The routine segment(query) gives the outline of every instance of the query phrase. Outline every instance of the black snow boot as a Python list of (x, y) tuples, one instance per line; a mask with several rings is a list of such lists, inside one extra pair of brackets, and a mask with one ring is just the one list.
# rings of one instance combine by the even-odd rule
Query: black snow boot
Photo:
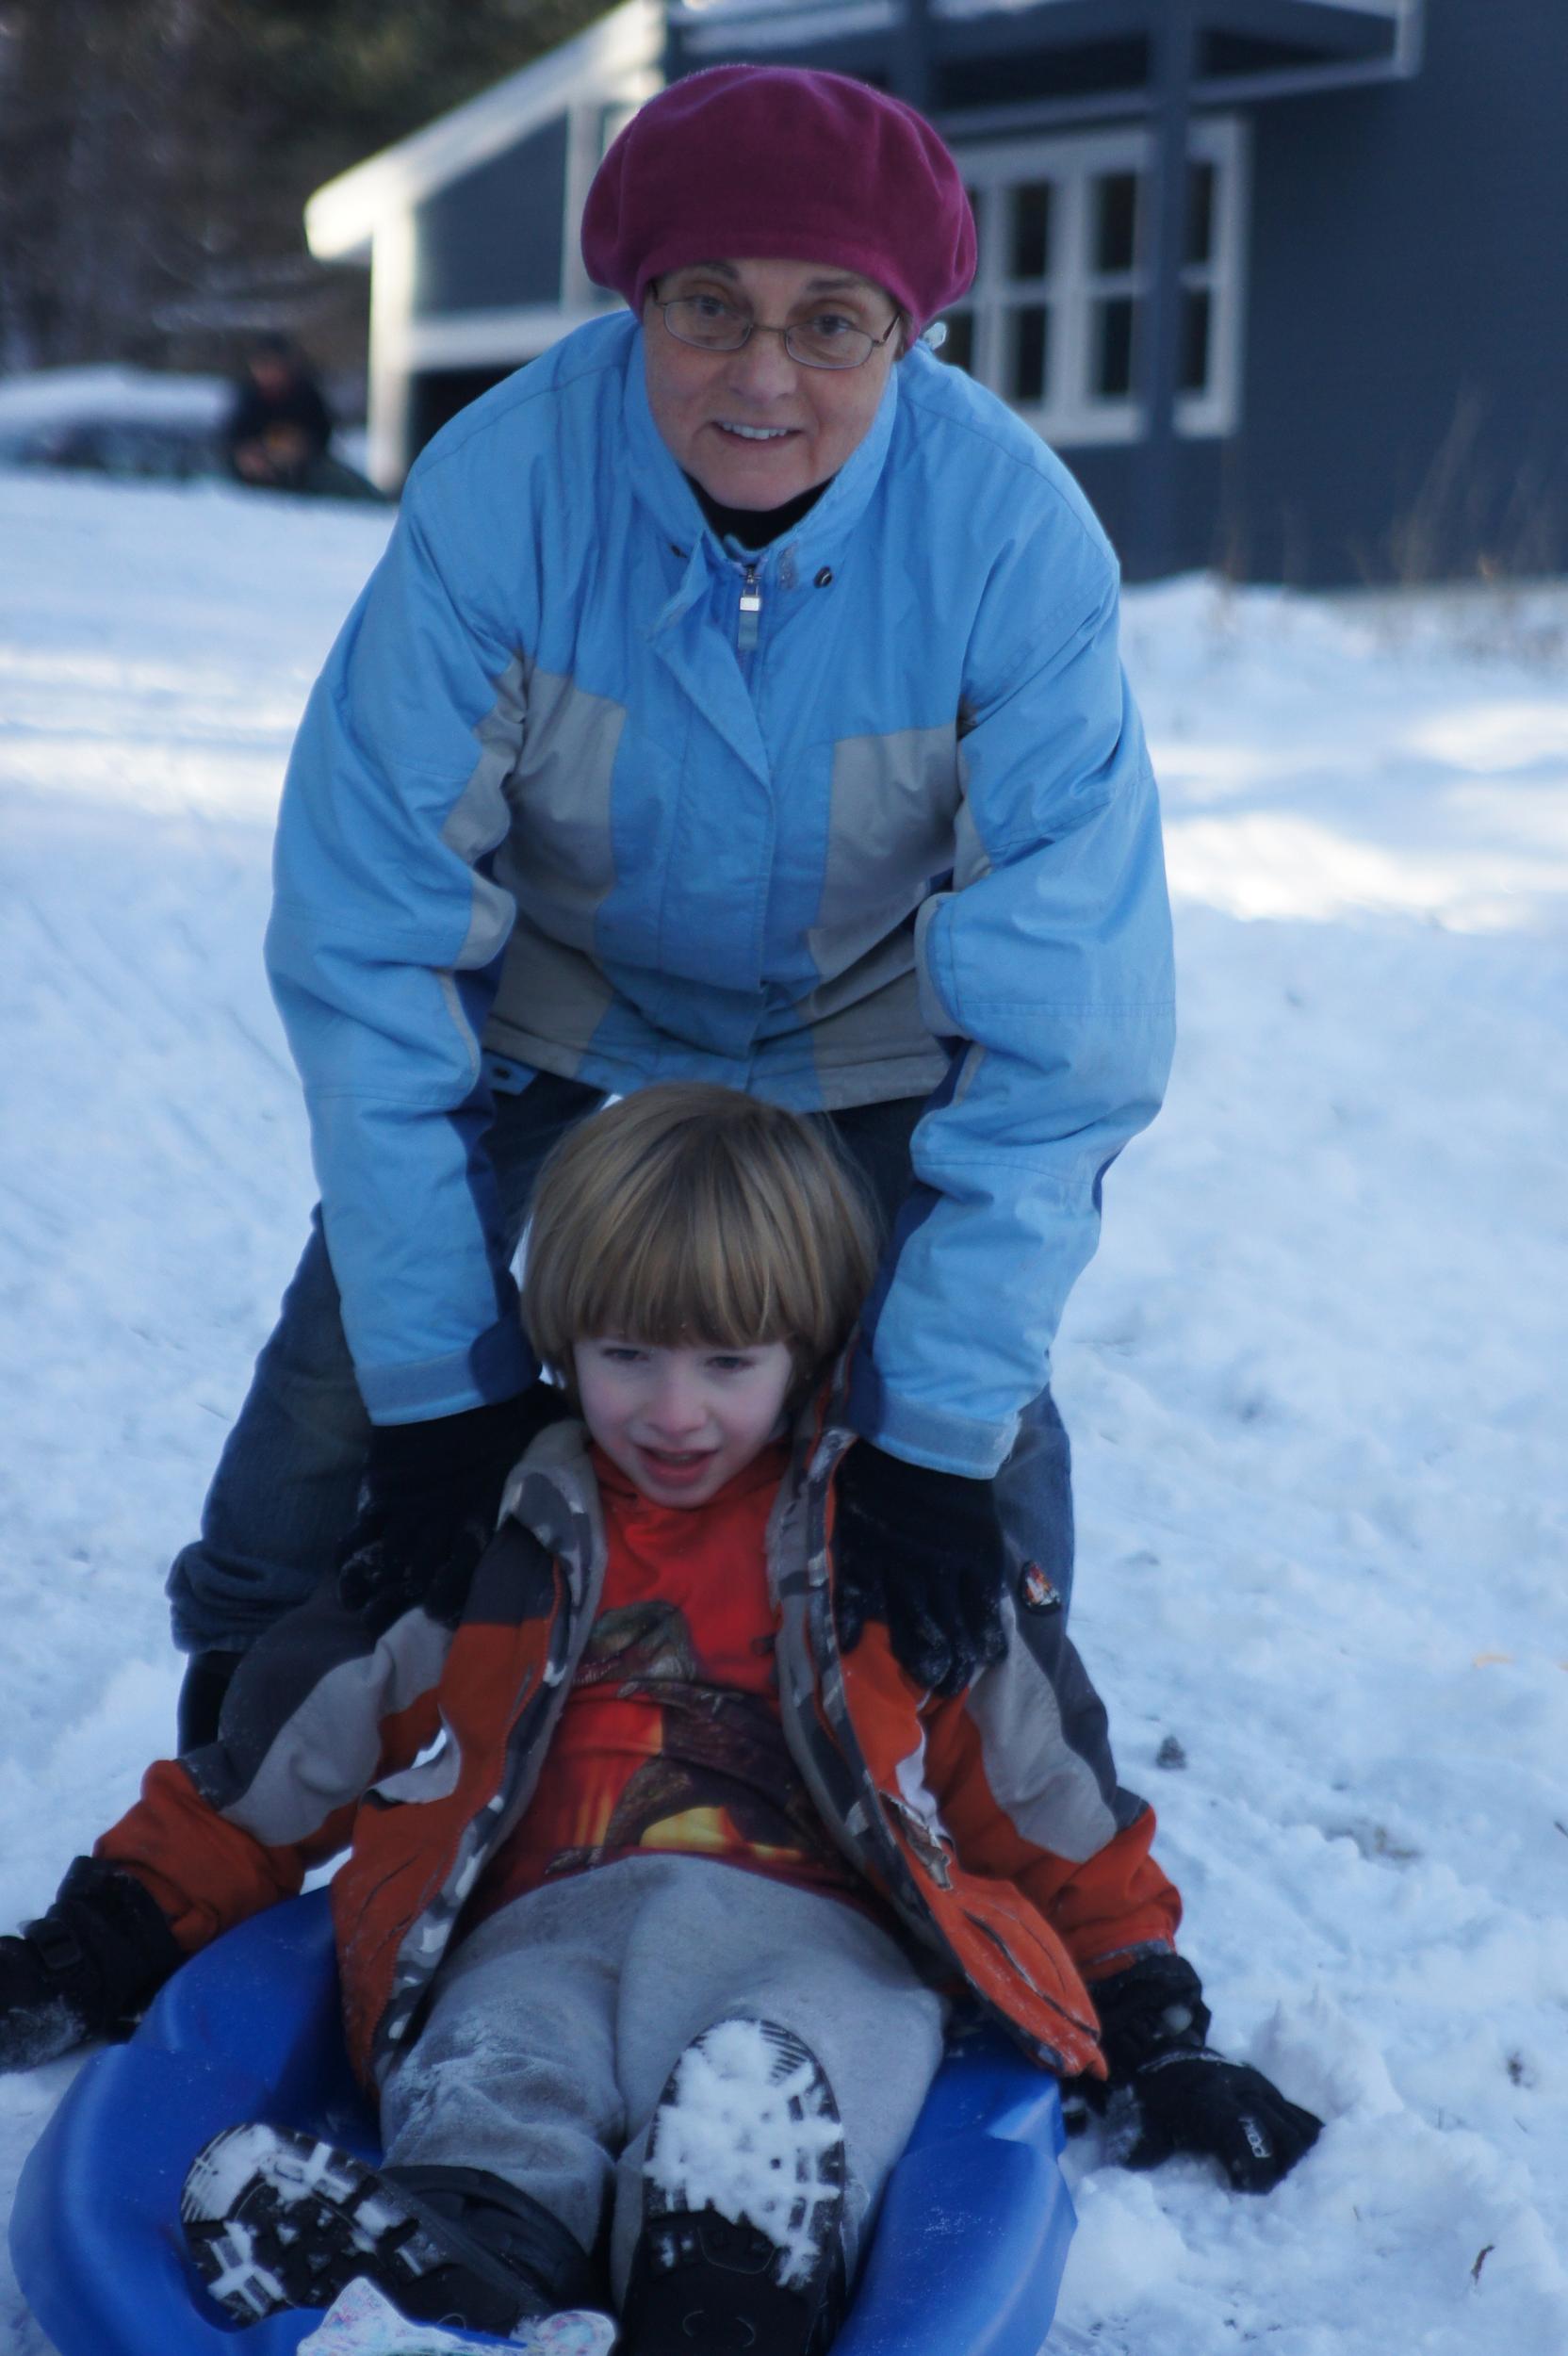
[(253, 2122), (225, 2130), (204, 2146), (188, 2173), (180, 2205), (187, 2246), (208, 2293), (237, 2323), (248, 2324), (281, 2309), (329, 2307), (355, 2278), (368, 2279), (408, 2318), (510, 2336), (521, 2324), (586, 2299), (590, 2287), (589, 2261), (568, 2233), (529, 2197), (485, 2171), (443, 2168), (377, 2170), (350, 2153), (290, 2129)]
[(842, 2318), (847, 2295), (843, 2249), (844, 2147), (837, 2105), (820, 2063), (799, 2037), (775, 2022), (738, 2018), (717, 2023), (687, 2047), (665, 2086), (652, 2121), (645, 2168), (644, 2227), (632, 2262), (624, 2315), (626, 2356), (820, 2356)]

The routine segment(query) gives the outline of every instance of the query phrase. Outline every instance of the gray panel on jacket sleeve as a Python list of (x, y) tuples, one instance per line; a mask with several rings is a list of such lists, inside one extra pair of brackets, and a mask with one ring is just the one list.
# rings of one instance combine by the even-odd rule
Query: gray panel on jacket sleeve
[(526, 916), (519, 916), (507, 950), (500, 980), (483, 1037), (486, 1049), (564, 1077), (575, 1077), (599, 1025), (614, 1001), (613, 987), (590, 957), (545, 936)]
[(616, 881), (612, 826), (612, 777), (627, 716), (624, 705), (581, 690), (571, 678), (534, 669), (527, 679), (527, 720), (510, 784), (511, 829), (497, 866), (498, 876), (540, 931), (583, 952), (594, 947), (596, 913)]
[(952, 897), (951, 893), (937, 893), (925, 902), (918, 913), (914, 937), (914, 954), (919, 1009), (923, 1022), (935, 1038), (959, 1036), (957, 1021), (937, 985), (930, 966), (930, 939), (939, 911)]
[(438, 1682), (450, 1641), (450, 1632), (416, 1609), (404, 1614), (379, 1641), (373, 1651), (331, 1669), (300, 1703), (262, 1759), (243, 1796), (223, 1813), (267, 1845), (288, 1845), (313, 1835), (335, 1808), (358, 1800), (373, 1780), (380, 1757), (382, 1721), (403, 1710)]
[(940, 909), (961, 890), (989, 874), (992, 865), (975, 825), (969, 793), (970, 766), (960, 743), (958, 750), (958, 769), (963, 791), (954, 826), (953, 891), (933, 895), (920, 909), (915, 927), (914, 951), (922, 1017), (928, 1028), (939, 1038), (961, 1034), (961, 1024), (938, 985), (930, 966), (930, 939)]
[[(523, 743), (528, 705), (525, 664), (518, 655), (497, 684), (496, 701), (473, 729), (481, 747), (480, 758), (441, 830), (441, 841), (471, 868), (504, 841), (513, 823), (507, 789)], [(502, 887), (475, 872), (473, 907), (467, 935), (454, 963), (459, 971), (487, 965), (504, 943), (514, 917), (513, 898)]]
[[(1106, 1795), (1114, 1788), (1114, 1772), (1103, 1738), (1103, 1719), (1073, 1647), (1063, 1642), (1062, 1681), (1073, 1691), (1059, 1693), (1024, 1641), (1010, 1596), (1002, 1599), (1008, 1638), (1007, 1659), (977, 1677), (964, 1704), (980, 1735), (987, 1781), (993, 1795), (1023, 1838), (1044, 1850), (1077, 1863), (1087, 1859), (1111, 1841), (1119, 1829), (1119, 1818)], [(1063, 1708), (1076, 1720), (1086, 1703), (1101, 1733), (1099, 1769), (1070, 1739)]]
[(955, 862), (955, 826), (961, 799), (956, 724), (843, 739), (834, 747), (827, 850), (817, 921), (807, 939), (817, 972), (829, 978), (862, 959), (890, 933), (905, 924), (938, 875), (945, 876)]
[[(925, 1023), (920, 1008), (907, 935), (902, 935), (849, 975), (814, 992), (796, 1010), (808, 1024), (816, 1076), (824, 1109), (929, 1093), (945, 1076), (949, 1058)], [(858, 979), (868, 994), (850, 995), (843, 985)], [(893, 969), (885, 980), (875, 973), (884, 960)], [(888, 952), (900, 951), (896, 963)]]
[(953, 868), (954, 889), (961, 890), (989, 872), (991, 861), (980, 836), (974, 818), (970, 790), (971, 768), (968, 756), (960, 743), (957, 755), (961, 797), (955, 820), (955, 853)]

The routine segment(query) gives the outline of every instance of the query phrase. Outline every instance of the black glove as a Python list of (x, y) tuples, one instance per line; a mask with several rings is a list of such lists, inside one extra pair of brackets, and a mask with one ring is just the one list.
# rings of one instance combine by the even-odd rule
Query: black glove
[(1322, 2121), (1289, 2101), (1255, 2069), (1230, 2061), (1205, 2043), (1210, 2019), (1196, 1972), (1183, 1957), (1154, 1954), (1093, 1987), (1110, 2078), (1103, 2086), (1083, 2081), (1084, 2093), (1105, 2116), (1123, 2166), (1148, 2168), (1181, 2151), (1217, 2158), (1236, 2190), (1265, 2193), (1280, 2181), (1317, 2138)]
[(379, 1634), (411, 1608), (423, 1604), (438, 1617), (456, 1619), (475, 1566), (494, 1533), (507, 1476), (538, 1432), (573, 1413), (564, 1391), (539, 1381), (518, 1398), (417, 1423), (378, 1427), (373, 1431), (357, 1517), (338, 1561), (338, 1582), (341, 1598)]
[(0, 2070), (21, 2070), (50, 2060), (87, 2039), (105, 2037), (131, 2024), (183, 1959), (167, 1921), (151, 1893), (135, 1875), (98, 1859), (74, 1859), (44, 1918), (24, 1925), (20, 1935), (0, 1937)]
[(917, 1682), (947, 1695), (966, 1687), (980, 1666), (1002, 1659), (1006, 1647), (1000, 1605), (1004, 1563), (1003, 1541), (990, 1483), (906, 1463), (860, 1439), (841, 1459), (837, 1480), (835, 1612), (841, 1647), (853, 1651), (869, 1619), (886, 1623), (894, 1657)]

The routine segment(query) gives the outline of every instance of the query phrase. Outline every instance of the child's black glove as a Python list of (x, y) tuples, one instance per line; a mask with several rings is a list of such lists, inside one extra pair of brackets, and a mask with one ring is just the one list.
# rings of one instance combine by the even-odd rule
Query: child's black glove
[(46, 1914), (16, 1935), (0, 1937), (0, 2070), (21, 2070), (50, 2060), (88, 2039), (109, 2035), (132, 2022), (183, 1959), (167, 1921), (148, 1890), (132, 1874), (102, 1861), (82, 1857), (74, 1861)]
[(1257, 2070), (1229, 2061), (1205, 2043), (1210, 2019), (1196, 1972), (1183, 1957), (1153, 1954), (1092, 1988), (1111, 2077), (1104, 2085), (1082, 2081), (1086, 2099), (1105, 2114), (1118, 2143), (1130, 2139), (1116, 2154), (1128, 2168), (1150, 2168), (1181, 2151), (1217, 2158), (1237, 2190), (1263, 2193), (1272, 2188), (1316, 2140), (1322, 2121), (1283, 2096)]
[(495, 1530), (506, 1480), (515, 1462), (541, 1429), (572, 1414), (564, 1391), (539, 1381), (518, 1398), (417, 1423), (374, 1428), (357, 1516), (338, 1561), (338, 1582), (341, 1598), (379, 1634), (409, 1610), (423, 1603), (438, 1617), (456, 1619), (475, 1566)]
[(1006, 1645), (1000, 1605), (1005, 1556), (990, 1483), (906, 1463), (860, 1439), (841, 1457), (837, 1475), (835, 1613), (841, 1647), (853, 1651), (868, 1620), (885, 1622), (895, 1659), (917, 1682), (946, 1695), (962, 1690), (981, 1667), (1003, 1658)]

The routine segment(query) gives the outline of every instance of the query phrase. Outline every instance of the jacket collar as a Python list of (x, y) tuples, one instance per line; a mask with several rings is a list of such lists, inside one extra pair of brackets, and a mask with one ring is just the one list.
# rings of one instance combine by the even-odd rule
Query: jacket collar
[[(644, 335), (639, 325), (629, 335), (626, 350), (623, 417), (633, 492), (663, 537), (682, 555), (734, 562), (730, 549), (715, 538), (682, 471), (653, 419), (646, 394)], [(894, 364), (870, 430), (796, 531), (749, 559), (767, 572), (788, 552), (798, 575), (832, 561), (862, 516), (879, 483), (890, 444), (899, 401), (899, 366)]]
[(540, 1432), (508, 1475), (501, 1501), (499, 1519), (514, 1518), (533, 1535), (564, 1569), (574, 1605), (580, 1611), (595, 1601), (603, 1567), (605, 1544), (602, 1504), (590, 1463), (586, 1428), (575, 1418), (563, 1418)]

